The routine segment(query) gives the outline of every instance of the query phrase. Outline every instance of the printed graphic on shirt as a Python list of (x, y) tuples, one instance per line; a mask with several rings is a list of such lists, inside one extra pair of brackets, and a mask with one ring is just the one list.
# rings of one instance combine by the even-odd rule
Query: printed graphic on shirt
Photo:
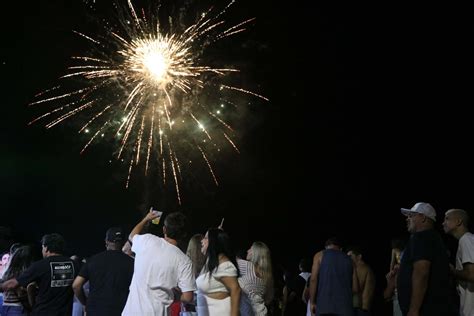
[(74, 267), (72, 262), (68, 261), (69, 262), (50, 262), (51, 270), (51, 287), (65, 287), (70, 286), (73, 282), (75, 273), (74, 272)]

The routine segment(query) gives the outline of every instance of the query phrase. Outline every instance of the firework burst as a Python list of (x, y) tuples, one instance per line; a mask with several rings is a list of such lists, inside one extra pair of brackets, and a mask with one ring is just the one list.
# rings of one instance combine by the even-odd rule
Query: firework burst
[[(120, 20), (120, 27), (106, 28), (105, 36), (95, 38), (80, 32), (74, 32), (94, 45), (94, 53), (72, 57), (74, 63), (60, 80), (74, 80), (75, 89), (66, 89), (61, 85), (39, 94), (31, 105), (47, 103), (53, 106), (52, 110), (34, 119), (30, 124), (47, 119), (46, 127), (50, 128), (74, 117), (86, 118), (78, 132), (89, 135), (81, 154), (93, 143), (107, 135), (113, 136), (118, 145), (115, 157), (128, 162), (127, 188), (134, 167), (143, 163), (145, 174), (149, 173), (151, 164), (156, 164), (164, 184), (168, 181), (174, 182), (177, 199), (181, 204), (180, 185), (184, 176), (182, 164), (189, 162), (189, 152), (197, 152), (217, 186), (218, 181), (208, 152), (220, 151), (221, 145), (225, 143), (238, 152), (238, 148), (233, 140), (234, 130), (222, 114), (224, 105), (230, 105), (222, 97), (224, 91), (234, 91), (267, 100), (265, 97), (240, 87), (224, 84), (224, 79), (240, 70), (234, 68), (213, 66), (204, 64), (207, 47), (218, 41), (243, 31), (253, 19), (249, 19), (230, 27), (225, 27), (226, 22), (220, 18), (235, 1), (230, 2), (224, 9), (216, 13), (211, 9), (201, 15), (197, 22), (179, 32), (164, 31), (158, 20), (158, 14), (138, 14), (129, 0), (127, 7), (128, 17)], [(78, 80), (81, 85), (77, 87)]]

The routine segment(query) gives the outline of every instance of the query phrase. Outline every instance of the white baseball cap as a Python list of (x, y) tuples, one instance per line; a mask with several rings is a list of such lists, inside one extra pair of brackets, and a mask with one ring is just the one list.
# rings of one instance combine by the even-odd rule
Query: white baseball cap
[(428, 203), (422, 202), (417, 202), (411, 209), (401, 208), (402, 215), (403, 214), (407, 216), (411, 213), (417, 213), (422, 214), (436, 222), (436, 212), (434, 208)]

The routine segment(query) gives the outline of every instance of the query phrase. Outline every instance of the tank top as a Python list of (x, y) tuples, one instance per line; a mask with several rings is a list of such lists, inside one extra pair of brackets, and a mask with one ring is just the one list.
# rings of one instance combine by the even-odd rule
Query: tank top
[(353, 316), (352, 295), (352, 282), (353, 266), (350, 257), (341, 251), (332, 249), (324, 250), (318, 277), (318, 286), (316, 302), (316, 315), (325, 314), (335, 314), (343, 316)]

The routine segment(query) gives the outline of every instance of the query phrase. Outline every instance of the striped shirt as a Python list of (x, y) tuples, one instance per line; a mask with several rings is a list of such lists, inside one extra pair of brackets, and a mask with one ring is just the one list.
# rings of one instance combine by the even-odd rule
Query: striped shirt
[(245, 260), (238, 259), (237, 261), (241, 275), (238, 280), (240, 286), (245, 295), (250, 299), (251, 305), (255, 316), (267, 316), (267, 310), (264, 299), (266, 290), (266, 286), (264, 280), (256, 275), (254, 264), (250, 262)]

